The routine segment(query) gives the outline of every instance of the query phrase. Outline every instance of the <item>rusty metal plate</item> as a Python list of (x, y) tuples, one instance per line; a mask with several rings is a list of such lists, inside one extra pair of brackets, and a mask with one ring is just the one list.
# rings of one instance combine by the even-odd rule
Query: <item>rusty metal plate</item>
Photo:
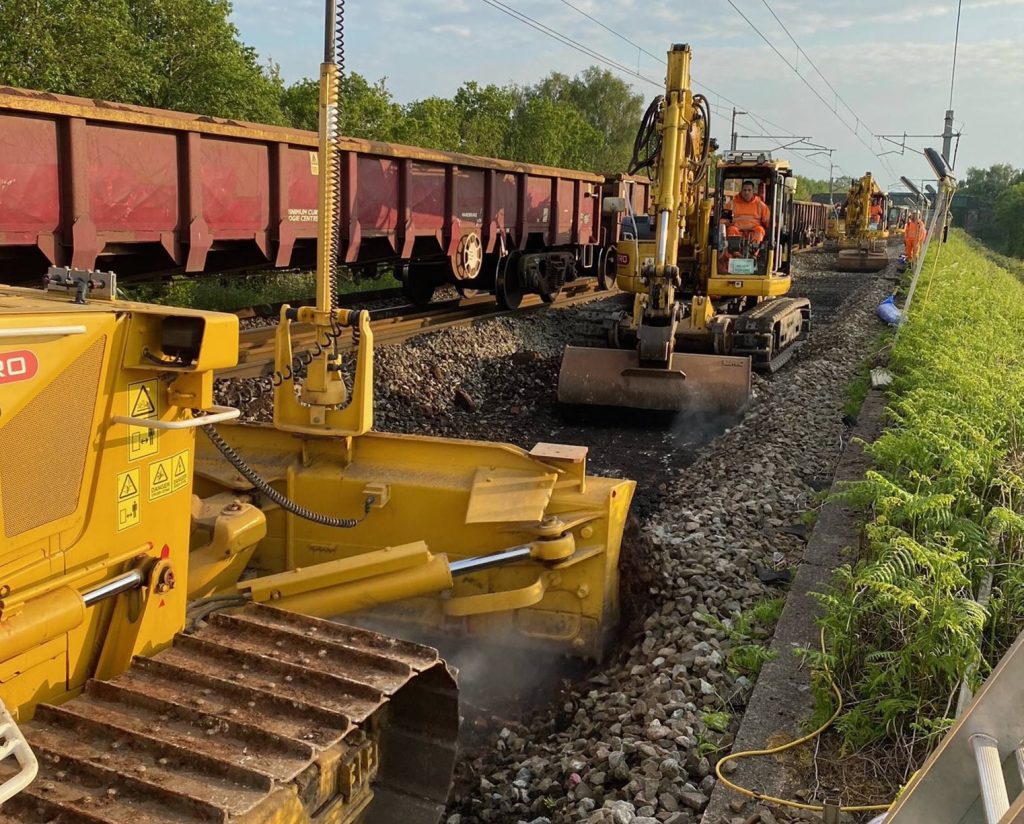
[(733, 414), (743, 411), (750, 401), (751, 387), (751, 367), (749, 358), (685, 353), (672, 354), (668, 369), (641, 367), (637, 351), (576, 347), (566, 347), (558, 383), (558, 400), (562, 403), (624, 407), (706, 414)]

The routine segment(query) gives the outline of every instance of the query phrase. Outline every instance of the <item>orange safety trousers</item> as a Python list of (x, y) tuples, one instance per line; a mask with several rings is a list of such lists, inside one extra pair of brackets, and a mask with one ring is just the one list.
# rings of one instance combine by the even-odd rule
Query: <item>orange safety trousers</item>
[(908, 261), (912, 261), (916, 259), (923, 242), (925, 232), (922, 222), (910, 220), (907, 225), (904, 236), (905, 252)]
[(739, 236), (744, 232), (750, 232), (752, 240), (757, 243), (761, 243), (765, 236), (765, 226), (770, 218), (770, 211), (761, 199), (756, 197), (748, 203), (738, 196), (734, 199), (732, 206), (732, 221), (727, 230), (727, 236)]

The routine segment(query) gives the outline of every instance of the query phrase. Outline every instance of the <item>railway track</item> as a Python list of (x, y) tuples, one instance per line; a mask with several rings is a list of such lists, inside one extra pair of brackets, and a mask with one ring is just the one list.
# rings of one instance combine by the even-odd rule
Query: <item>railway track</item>
[[(370, 310), (375, 343), (388, 344), (400, 342), (422, 333), (470, 323), (479, 320), (511, 313), (500, 307), (493, 295), (480, 295), (433, 303), (426, 307), (416, 307), (409, 304)], [(238, 366), (217, 371), (217, 378), (237, 378), (256, 377), (272, 373), (274, 364), (274, 340), (277, 326), (260, 326), (241, 330)], [(600, 294), (596, 280), (588, 279), (566, 285), (551, 304), (545, 304), (537, 295), (526, 295), (517, 312), (534, 311), (548, 306), (563, 307), (593, 299)], [(397, 297), (401, 294), (401, 290), (380, 290), (379, 292), (348, 296), (345, 305), (356, 307), (367, 302)], [(293, 342), (295, 352), (311, 348), (314, 342), (314, 331), (306, 324), (295, 324)], [(352, 351), (352, 340), (346, 336), (338, 341), (340, 352)]]

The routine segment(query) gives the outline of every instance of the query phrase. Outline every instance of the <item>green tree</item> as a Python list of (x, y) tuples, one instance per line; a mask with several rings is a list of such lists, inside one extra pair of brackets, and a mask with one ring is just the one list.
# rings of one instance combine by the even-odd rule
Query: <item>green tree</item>
[(229, 19), (229, 0), (4, 0), (0, 5), (0, 31), (5, 39), (0, 54), (0, 83), (128, 103), (197, 112), (201, 114), (274, 123), (284, 122), (279, 103), (281, 88), (275, 70), (260, 65), (254, 50), (242, 43)]
[(583, 114), (567, 102), (556, 102), (546, 97), (526, 94), (516, 109), (506, 145), (506, 156), (511, 160), (578, 169), (591, 167), (589, 163), (597, 154), (604, 140), (604, 136), (588, 123)]
[[(343, 76), (340, 83), (340, 117), (339, 130), (342, 135), (370, 140), (389, 141), (402, 140), (405, 131), (403, 109), (393, 98), (384, 77), (372, 83), (359, 73), (351, 72)], [(292, 127), (314, 131), (318, 129), (319, 80), (303, 78), (280, 91), (280, 106), (285, 122)]]
[(493, 84), (481, 87), (474, 80), (463, 84), (457, 91), (453, 99), (459, 120), (460, 150), (470, 154), (492, 157), (502, 157), (504, 153), (518, 97), (517, 90), (512, 86), (499, 87)]
[(815, 179), (796, 175), (797, 184), (795, 195), (795, 200), (810, 200), (813, 194), (823, 194), (832, 191), (837, 201), (841, 200), (845, 197), (851, 182), (849, 177), (842, 177), (833, 179), (830, 190), (830, 183), (828, 179)]
[(600, 143), (590, 145), (583, 157), (582, 167), (600, 173), (624, 172), (631, 158), (633, 142), (644, 110), (644, 98), (633, 91), (629, 84), (614, 75), (611, 71), (593, 66), (572, 78), (560, 73), (554, 72), (527, 91), (527, 95), (545, 98), (555, 103), (566, 104), (580, 113), (592, 130), (602, 136)]
[(444, 151), (461, 151), (460, 125), (457, 107), (453, 100), (439, 97), (431, 97), (409, 104), (404, 111), (404, 118), (398, 131), (397, 139), (403, 143)]
[(0, 84), (86, 97), (138, 103), (145, 101), (155, 82), (141, 42), (132, 27), (127, 0), (3, 0), (0, 4), (0, 31), (4, 40), (0, 52)]
[(1024, 258), (1024, 180), (1004, 188), (995, 199), (993, 218), (1003, 250), (1012, 255)]
[(133, 26), (137, 36), (145, 46), (147, 62), (157, 81), (147, 105), (230, 118), (277, 124), (285, 122), (280, 107), (281, 84), (276, 72), (260, 65), (255, 50), (240, 41), (238, 31), (228, 19), (231, 9), (229, 0), (131, 0), (130, 7)]
[(401, 133), (404, 115), (401, 105), (396, 102), (387, 86), (386, 78), (382, 78), (373, 83), (368, 82), (362, 75), (352, 72), (346, 74), (341, 80), (341, 96), (340, 131), (343, 135), (371, 140), (395, 141)]
[(281, 95), (280, 104), (285, 121), (289, 125), (295, 128), (316, 131), (318, 126), (319, 88), (318, 81), (308, 78), (304, 78), (283, 89)]
[(961, 193), (980, 197), (986, 200), (994, 201), (999, 194), (1012, 185), (1024, 181), (1024, 170), (1017, 170), (1011, 164), (994, 164), (987, 169), (969, 167), (959, 188)]

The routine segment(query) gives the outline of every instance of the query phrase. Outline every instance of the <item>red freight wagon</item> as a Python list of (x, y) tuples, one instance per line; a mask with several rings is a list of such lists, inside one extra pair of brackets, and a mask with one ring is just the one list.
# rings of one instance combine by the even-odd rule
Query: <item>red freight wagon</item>
[(832, 207), (828, 204), (824, 203), (801, 201), (794, 201), (793, 206), (793, 244), (800, 247), (816, 246), (823, 242), (829, 213)]
[[(312, 266), (317, 232), (317, 142), (315, 133), (9, 88), (0, 88), (0, 255), (3, 280), (36, 278), (50, 265), (116, 270), (122, 278), (180, 271), (198, 273), (247, 268)], [(551, 298), (566, 280), (596, 273), (601, 239), (601, 177), (593, 174), (342, 137), (342, 260), (357, 271), (381, 263), (397, 264), (413, 297), (425, 301), (440, 282), (497, 290), (500, 300), (514, 307), (527, 291)]]

